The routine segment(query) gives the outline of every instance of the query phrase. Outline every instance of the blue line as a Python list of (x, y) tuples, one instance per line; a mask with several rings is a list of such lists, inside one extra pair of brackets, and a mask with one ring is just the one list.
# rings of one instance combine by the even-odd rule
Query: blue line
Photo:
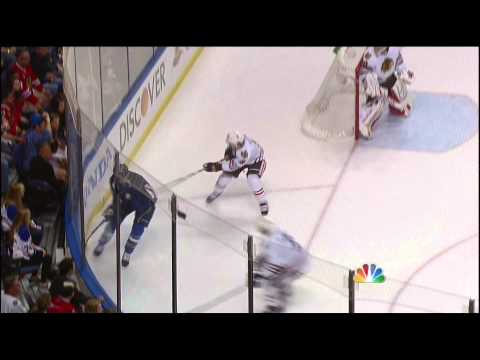
[(116, 123), (120, 120), (120, 117), (124, 110), (126, 109), (144, 81), (157, 62), (161, 58), (167, 47), (162, 47), (157, 49), (157, 50), (147, 63), (142, 71), (129, 89), (127, 94), (117, 108), (111, 115), (102, 130), (101, 129), (94, 146), (90, 152), (85, 157), (84, 164), (84, 168), (86, 168), (92, 160), (104, 139), (108, 141), (108, 136)]

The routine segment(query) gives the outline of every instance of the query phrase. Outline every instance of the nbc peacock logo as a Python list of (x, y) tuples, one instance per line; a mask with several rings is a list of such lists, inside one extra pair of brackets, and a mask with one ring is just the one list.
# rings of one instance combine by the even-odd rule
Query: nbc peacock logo
[(382, 269), (374, 264), (364, 264), (362, 267), (358, 268), (354, 277), (354, 281), (357, 283), (385, 283), (385, 277)]

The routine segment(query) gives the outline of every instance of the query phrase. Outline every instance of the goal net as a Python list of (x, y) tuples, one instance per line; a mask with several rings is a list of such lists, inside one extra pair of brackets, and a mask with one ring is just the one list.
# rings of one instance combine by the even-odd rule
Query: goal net
[(366, 47), (342, 47), (335, 50), (337, 50), (335, 59), (332, 64), (319, 89), (312, 100), (308, 105), (302, 119), (301, 127), (303, 132), (307, 135), (318, 139), (325, 140), (349, 138), (353, 138), (357, 139), (359, 135), (358, 127), (361, 98), (358, 77), (362, 57)]

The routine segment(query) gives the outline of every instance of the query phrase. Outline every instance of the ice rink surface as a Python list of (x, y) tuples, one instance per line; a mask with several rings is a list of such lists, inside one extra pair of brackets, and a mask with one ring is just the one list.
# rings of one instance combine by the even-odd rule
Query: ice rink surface
[[(306, 106), (316, 92), (333, 59), (332, 48), (205, 48), (134, 162), (164, 183), (198, 169), (204, 162), (217, 160), (223, 156), (226, 132), (234, 129), (247, 134), (264, 147), (267, 167), (262, 179), (270, 207), (269, 218), (289, 232), (315, 256), (326, 261), (314, 260), (312, 275), (295, 282), (295, 294), (289, 308), (290, 312), (347, 312), (348, 306), (345, 273), (366, 263), (374, 263), (383, 268), (387, 281), (382, 285), (360, 286), (356, 311), (389, 312), (462, 312), (470, 296), (478, 299), (479, 252), (478, 247), (478, 175), (478, 48), (439, 48), (417, 47), (404, 49), (404, 59), (416, 75), (413, 91), (431, 94), (456, 94), (466, 96), (476, 111), (472, 133), (447, 151), (428, 151), (385, 146), (386, 140), (380, 146), (364, 141), (323, 142), (306, 137), (300, 130), (300, 120)], [(192, 216), (190, 224), (180, 222), (178, 237), (178, 291), (180, 312), (245, 312), (247, 308), (246, 274), (247, 264), (243, 252), (247, 232), (255, 232), (254, 223), (260, 212), (243, 174), (211, 205), (205, 204), (205, 198), (213, 189), (218, 173), (201, 173), (174, 189), (178, 195), (202, 209), (231, 223), (238, 229), (230, 230), (208, 216)], [(159, 209), (132, 257), (131, 266), (122, 272), (123, 306), (125, 312), (168, 312), (171, 308), (171, 258), (170, 221), (166, 213)], [(90, 243), (87, 257), (97, 277), (109, 294), (115, 298), (115, 274), (114, 247), (112, 242), (100, 259), (92, 258)], [(134, 217), (129, 217), (121, 226), (125, 242)], [(433, 135), (442, 144), (448, 136), (436, 125)], [(261, 289), (256, 294), (256, 311), (262, 308)]]

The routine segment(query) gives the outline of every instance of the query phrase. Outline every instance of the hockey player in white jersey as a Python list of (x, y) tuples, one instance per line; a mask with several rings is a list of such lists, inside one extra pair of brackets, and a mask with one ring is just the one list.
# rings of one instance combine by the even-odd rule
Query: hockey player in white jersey
[(265, 298), (267, 305), (264, 312), (271, 312), (276, 313), (285, 311), (289, 298), (293, 295), (292, 286), (293, 281), (299, 278), (307, 272), (309, 263), (309, 256), (306, 250), (294, 240), (292, 236), (281, 230), (274, 224), (263, 217), (257, 224), (258, 230), (267, 237), (262, 243), (261, 249), (259, 254), (255, 260), (254, 271), (254, 287), (262, 287), (265, 291)]
[(245, 170), (247, 170), (247, 179), (249, 187), (254, 194), (259, 204), (261, 215), (268, 215), (268, 202), (266, 198), (260, 178), (262, 177), (266, 167), (266, 162), (264, 158), (264, 152), (262, 147), (252, 139), (235, 131), (227, 134), (226, 142), (228, 146), (223, 160), (216, 162), (209, 162), (204, 164), (203, 167), (207, 172), (215, 172), (222, 171), (215, 185), (214, 191), (207, 197), (206, 202), (210, 203), (223, 193), (225, 189), (232, 180), (237, 177)]
[(365, 103), (361, 105), (359, 131), (367, 140), (373, 136), (373, 128), (375, 124), (379, 119), (388, 105), (391, 113), (404, 117), (408, 116), (412, 110), (412, 101), (408, 95), (408, 86), (413, 82), (414, 76), (413, 72), (407, 67), (403, 60), (400, 47), (368, 47), (363, 56), (360, 72), (360, 82), (366, 98)]

